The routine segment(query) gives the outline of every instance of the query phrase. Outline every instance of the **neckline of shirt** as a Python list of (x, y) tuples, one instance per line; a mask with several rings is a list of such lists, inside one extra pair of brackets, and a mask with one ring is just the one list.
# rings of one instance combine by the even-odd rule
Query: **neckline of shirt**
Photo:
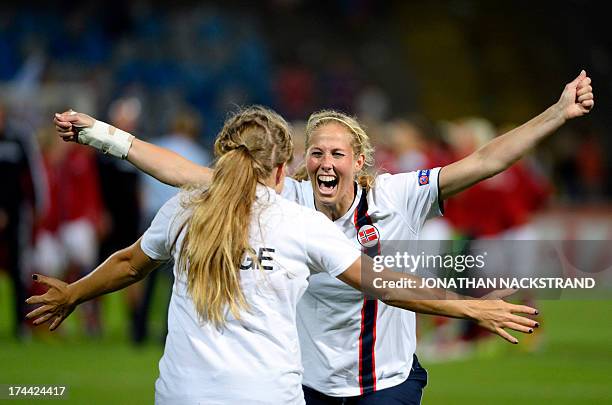
[(270, 200), (274, 199), (275, 195), (277, 194), (275, 189), (272, 188), (268, 186), (258, 183), (256, 187), (256, 199), (260, 199), (266, 197)]
[(362, 187), (356, 182), (355, 183), (355, 192), (354, 199), (350, 207), (344, 215), (334, 221), (340, 223), (347, 220), (352, 218), (361, 198), (361, 195), (363, 191)]

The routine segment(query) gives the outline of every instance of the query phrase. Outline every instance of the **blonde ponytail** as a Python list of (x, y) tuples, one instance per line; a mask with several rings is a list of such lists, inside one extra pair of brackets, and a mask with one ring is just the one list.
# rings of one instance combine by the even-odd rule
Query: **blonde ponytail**
[(188, 292), (201, 319), (219, 327), (224, 326), (228, 310), (236, 319), (240, 318), (241, 311), (249, 307), (242, 289), (240, 281), (240, 265), (245, 255), (252, 251), (249, 244), (249, 231), (252, 207), (256, 197), (257, 184), (270, 176), (274, 168), (287, 161), (292, 154), (293, 148), (288, 125), (278, 114), (262, 107), (255, 106), (239, 112), (227, 120), (215, 143), (216, 164), (212, 182), (208, 189), (200, 192), (186, 204), (191, 214), (185, 225), (186, 232), (179, 255), (178, 270), (186, 274)]

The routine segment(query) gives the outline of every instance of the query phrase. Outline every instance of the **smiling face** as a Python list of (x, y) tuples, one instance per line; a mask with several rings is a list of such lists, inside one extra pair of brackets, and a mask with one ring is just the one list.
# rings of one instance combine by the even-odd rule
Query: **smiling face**
[(361, 155), (355, 157), (352, 145), (352, 133), (347, 127), (337, 122), (331, 121), (319, 126), (312, 134), (306, 156), (306, 168), (314, 190), (315, 202), (318, 208), (333, 219), (340, 217), (348, 211), (354, 199), (354, 182), (356, 173), (363, 167), (365, 157)]

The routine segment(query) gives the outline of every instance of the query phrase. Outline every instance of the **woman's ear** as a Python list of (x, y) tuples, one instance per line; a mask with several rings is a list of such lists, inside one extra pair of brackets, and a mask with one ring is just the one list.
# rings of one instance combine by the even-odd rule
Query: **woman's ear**
[(275, 177), (275, 184), (277, 185), (284, 181), (286, 168), (286, 163), (282, 163), (277, 166)]
[(365, 161), (365, 156), (364, 154), (360, 154), (355, 160), (355, 171), (358, 172), (363, 168)]

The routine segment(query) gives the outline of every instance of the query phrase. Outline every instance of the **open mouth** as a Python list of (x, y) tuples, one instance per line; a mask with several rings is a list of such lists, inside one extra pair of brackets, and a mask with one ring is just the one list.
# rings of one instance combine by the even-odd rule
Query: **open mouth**
[(318, 175), (317, 178), (317, 183), (319, 190), (321, 194), (328, 195), (333, 193), (337, 186), (338, 182), (338, 177), (331, 175)]

